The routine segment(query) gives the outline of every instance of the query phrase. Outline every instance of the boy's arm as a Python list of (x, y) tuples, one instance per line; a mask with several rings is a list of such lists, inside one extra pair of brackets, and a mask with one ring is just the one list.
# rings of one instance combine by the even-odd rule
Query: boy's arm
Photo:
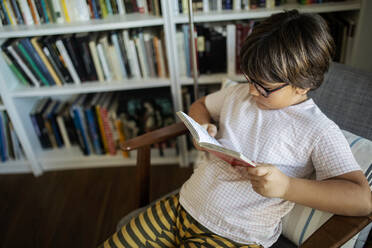
[(372, 211), (372, 204), (371, 191), (367, 180), (361, 171), (354, 171), (322, 181), (294, 178), (289, 178), (289, 186), (287, 191), (282, 198), (294, 202), (304, 205), (325, 211), (341, 215), (358, 216), (369, 215)]
[(211, 121), (211, 116), (209, 113), (205, 104), (205, 101), (206, 97), (202, 97), (196, 101), (191, 105), (189, 110), (188, 115), (201, 125), (210, 123)]
[(371, 191), (367, 180), (361, 171), (355, 171), (321, 181), (310, 180), (308, 179), (294, 178), (287, 176), (274, 166), (266, 164), (261, 164), (256, 168), (247, 168), (253, 189), (258, 193), (267, 197), (277, 197), (310, 207), (329, 212), (342, 215), (357, 216), (369, 215), (372, 211), (372, 204)]
[[(209, 134), (213, 137), (217, 134), (217, 127), (214, 125), (210, 123), (212, 118), (205, 104), (205, 98), (207, 97), (202, 97), (193, 103), (190, 107), (188, 115), (201, 125), (206, 128)], [(193, 140), (194, 145), (196, 149), (200, 150), (204, 150), (196, 144), (195, 140)]]

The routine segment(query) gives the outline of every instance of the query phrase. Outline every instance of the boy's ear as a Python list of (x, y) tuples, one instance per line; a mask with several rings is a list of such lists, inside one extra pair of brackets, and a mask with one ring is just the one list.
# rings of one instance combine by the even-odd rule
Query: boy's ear
[(305, 88), (305, 89), (297, 87), (295, 89), (296, 93), (300, 95), (304, 95), (308, 93), (307, 92), (311, 89), (309, 88)]

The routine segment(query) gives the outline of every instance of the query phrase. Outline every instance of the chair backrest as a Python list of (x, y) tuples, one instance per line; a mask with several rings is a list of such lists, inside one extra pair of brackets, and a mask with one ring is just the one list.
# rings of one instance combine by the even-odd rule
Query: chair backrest
[(309, 93), (309, 95), (324, 113), (337, 124), (338, 124), (340, 128), (351, 132), (368, 139), (372, 141), (372, 74), (355, 69), (349, 66), (337, 63), (332, 63), (323, 83), (319, 89)]

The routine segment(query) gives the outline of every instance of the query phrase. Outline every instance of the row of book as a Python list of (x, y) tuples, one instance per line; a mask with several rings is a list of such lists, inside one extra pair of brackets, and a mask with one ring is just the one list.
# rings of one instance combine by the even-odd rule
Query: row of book
[(0, 25), (31, 25), (47, 23), (66, 23), (78, 21), (87, 21), (91, 19), (102, 19), (114, 15), (122, 15), (132, 13), (142, 13), (160, 16), (161, 12), (160, 0), (2, 0), (0, 3)]
[(130, 78), (144, 78), (167, 77), (167, 64), (163, 39), (151, 32), (140, 30), (131, 30), (131, 38), (128, 30), (116, 31), (97, 33), (80, 33), (73, 35), (51, 36), (13, 39), (9, 39), (2, 44), (3, 55), (9, 66), (22, 84), (29, 86), (51, 86), (56, 85), (60, 86), (71, 83), (79, 84), (82, 82), (97, 81), (101, 82), (108, 81), (121, 81)]
[[(284, 4), (287, 0), (193, 0), (192, 3), (192, 8), (194, 12), (202, 12), (207, 13), (210, 11), (237, 10), (247, 10), (259, 8), (272, 8), (279, 5)], [(188, 0), (175, 0), (173, 6), (174, 10), (172, 11), (176, 14), (188, 14)]]
[(354, 42), (354, 38), (356, 30), (357, 23), (353, 16), (345, 14), (337, 13), (328, 13), (326, 14), (322, 14), (323, 18), (327, 21), (328, 25), (329, 25), (331, 34), (335, 42), (335, 53), (333, 59), (334, 61), (347, 64), (352, 64), (352, 58)]
[[(258, 21), (248, 20), (250, 21), (224, 24), (199, 24), (195, 25), (196, 48), (198, 73), (202, 74), (221, 73), (226, 73), (230, 75), (240, 74), (240, 50), (246, 38), (253, 30)], [(329, 13), (322, 15), (329, 25), (331, 34), (335, 42), (335, 53), (332, 61), (349, 64), (351, 63), (352, 51), (356, 26), (356, 21), (350, 16), (343, 14)], [(180, 58), (180, 76), (192, 77), (193, 73), (192, 58), (192, 54), (189, 39), (190, 41), (189, 26), (183, 24), (176, 34), (176, 40)]]
[[(126, 140), (137, 136), (143, 133), (174, 123), (174, 116), (171, 101), (169, 96), (159, 96), (142, 98), (135, 94), (127, 95), (122, 92), (111, 92), (107, 93), (103, 93), (76, 95), (66, 101), (62, 101), (57, 99), (45, 98), (38, 100), (30, 113), (30, 117), (36, 134), (40, 142), (41, 147), (45, 149), (59, 148), (64, 147), (68, 148), (74, 145), (78, 145), (84, 155), (96, 154), (99, 155), (107, 154), (114, 155), (120, 150), (120, 144)], [(175, 147), (175, 142), (161, 144), (161, 148), (170, 147)], [(122, 151), (124, 158), (129, 156), (127, 152)]]
[[(196, 35), (196, 47), (198, 71), (200, 74), (223, 73), (227, 73), (230, 75), (234, 75), (240, 73), (239, 58), (239, 51), (246, 37), (251, 33), (256, 22), (254, 21), (250, 21), (246, 22), (239, 22), (235, 24), (229, 24), (225, 25), (217, 24), (217, 25), (201, 24), (195, 25)], [(190, 38), (188, 25), (182, 25), (181, 29), (176, 34), (177, 43), (180, 59), (180, 75), (190, 77), (193, 75), (192, 56), (189, 39)]]
[(17, 135), (6, 111), (0, 111), (0, 160), (1, 162), (5, 162), (11, 160), (19, 160), (24, 159), (24, 153), (21, 145)]

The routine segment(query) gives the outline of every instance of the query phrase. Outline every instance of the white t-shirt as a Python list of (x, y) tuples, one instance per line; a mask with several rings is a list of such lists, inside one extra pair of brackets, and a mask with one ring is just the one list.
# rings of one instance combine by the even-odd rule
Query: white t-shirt
[[(224, 145), (240, 152), (255, 162), (273, 164), (287, 175), (292, 177), (307, 178), (315, 171), (317, 180), (322, 180), (360, 169), (352, 154), (348, 144), (339, 127), (332, 121), (325, 116), (311, 99), (296, 105), (277, 110), (263, 110), (257, 107), (250, 95), (248, 84), (241, 84), (217, 92), (207, 96), (206, 101), (206, 106), (212, 118), (218, 122), (219, 128), (216, 138)], [(281, 233), (281, 218), (292, 209), (294, 203), (278, 198), (266, 198), (256, 193), (252, 188), (244, 169), (234, 167), (210, 154), (209, 158), (200, 161), (192, 176), (182, 187), (180, 194), (180, 202), (187, 212), (208, 229), (222, 236), (243, 244), (257, 243), (265, 247), (271, 246), (277, 239)]]

